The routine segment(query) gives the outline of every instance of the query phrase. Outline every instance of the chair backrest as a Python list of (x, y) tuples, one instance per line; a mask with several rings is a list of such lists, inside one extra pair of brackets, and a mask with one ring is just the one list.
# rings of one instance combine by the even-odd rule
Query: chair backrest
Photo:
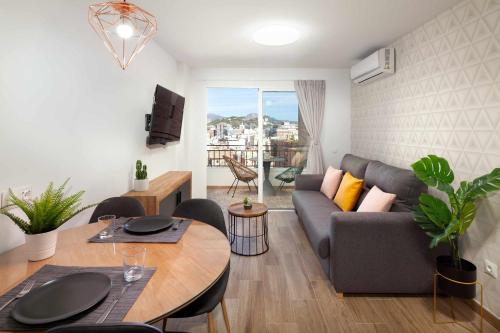
[(140, 202), (137, 199), (129, 197), (113, 197), (105, 200), (98, 204), (93, 213), (90, 219), (89, 223), (96, 223), (99, 217), (105, 215), (114, 215), (118, 218), (119, 217), (129, 217), (144, 216), (145, 212), (144, 208)]
[(162, 331), (155, 327), (148, 325), (143, 324), (125, 323), (118, 323), (114, 324), (100, 324), (78, 325), (66, 325), (53, 328), (45, 332), (47, 333), (112, 333), (161, 333)]
[(178, 217), (197, 220), (211, 225), (216, 228), (222, 232), (227, 236), (227, 231), (225, 223), (224, 216), (222, 210), (219, 205), (215, 202), (211, 200), (207, 199), (190, 199), (184, 201), (180, 203), (174, 211), (173, 216)]
[(236, 178), (240, 180), (245, 180), (258, 177), (256, 172), (235, 160), (229, 157), (224, 155), (223, 157), (235, 177)]

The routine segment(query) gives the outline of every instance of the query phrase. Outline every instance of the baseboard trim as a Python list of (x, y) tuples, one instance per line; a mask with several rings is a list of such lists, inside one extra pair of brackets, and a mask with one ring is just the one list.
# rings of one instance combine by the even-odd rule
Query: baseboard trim
[[(483, 309), (484, 319), (495, 328), (500, 331), (500, 319), (487, 309), (483, 307)], [(477, 300), (472, 300), (466, 303), (478, 314), (480, 314), (480, 305)]]

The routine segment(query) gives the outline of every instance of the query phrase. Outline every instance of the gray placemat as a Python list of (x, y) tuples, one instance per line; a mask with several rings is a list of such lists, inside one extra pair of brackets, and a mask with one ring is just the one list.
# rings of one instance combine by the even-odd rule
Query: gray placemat
[[(97, 272), (106, 274), (112, 279), (112, 289), (105, 299), (90, 310), (65, 320), (45, 325), (25, 325), (14, 320), (10, 315), (11, 310), (15, 307), (16, 300), (0, 312), (0, 331), (9, 330), (21, 331), (24, 330), (44, 330), (53, 327), (66, 324), (95, 324), (98, 319), (106, 310), (116, 297), (120, 295), (123, 287), (126, 283), (123, 277), (123, 269), (121, 266), (117, 267), (81, 267), (65, 266), (45, 265), (34, 274), (0, 297), (0, 304), (3, 304), (16, 295), (25, 285), (30, 280), (35, 280), (35, 288), (47, 282), (64, 276), (69, 274), (81, 272)], [(106, 322), (121, 322), (153, 275), (157, 268), (145, 268), (144, 275), (140, 280), (136, 281), (128, 288), (126, 292), (119, 300), (105, 321)]]
[(118, 218), (115, 222), (113, 227), (107, 227), (107, 229), (115, 228), (114, 236), (110, 238), (104, 239), (99, 239), (99, 233), (89, 239), (89, 242), (102, 243), (177, 243), (182, 237), (188, 228), (192, 221), (184, 219), (176, 231), (173, 227), (157, 233), (141, 235), (128, 233), (124, 230), (123, 226), (130, 218)]

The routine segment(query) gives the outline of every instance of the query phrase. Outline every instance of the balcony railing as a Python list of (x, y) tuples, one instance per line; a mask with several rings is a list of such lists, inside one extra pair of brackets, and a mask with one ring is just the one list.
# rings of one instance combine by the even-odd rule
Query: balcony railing
[[(249, 167), (257, 168), (258, 164), (258, 145), (252, 145), (244, 146), (240, 145), (207, 145), (207, 167), (226, 167), (227, 165), (222, 156), (228, 156)], [(277, 161), (273, 161), (271, 167), (282, 167), (284, 168), (293, 166), (294, 158), (298, 153), (302, 153), (304, 158), (306, 157), (307, 145), (290, 145), (273, 144), (269, 145), (264, 145), (263, 148), (264, 154), (277, 158)]]

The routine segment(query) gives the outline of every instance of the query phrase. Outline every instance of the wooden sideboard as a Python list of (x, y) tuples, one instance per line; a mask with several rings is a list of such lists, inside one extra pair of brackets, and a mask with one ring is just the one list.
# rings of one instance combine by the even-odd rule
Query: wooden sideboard
[(191, 198), (191, 189), (192, 171), (170, 171), (150, 181), (149, 191), (140, 192), (132, 191), (127, 192), (122, 196), (133, 197), (140, 201), (144, 207), (147, 215), (160, 215), (171, 216), (175, 208), (183, 201)]

